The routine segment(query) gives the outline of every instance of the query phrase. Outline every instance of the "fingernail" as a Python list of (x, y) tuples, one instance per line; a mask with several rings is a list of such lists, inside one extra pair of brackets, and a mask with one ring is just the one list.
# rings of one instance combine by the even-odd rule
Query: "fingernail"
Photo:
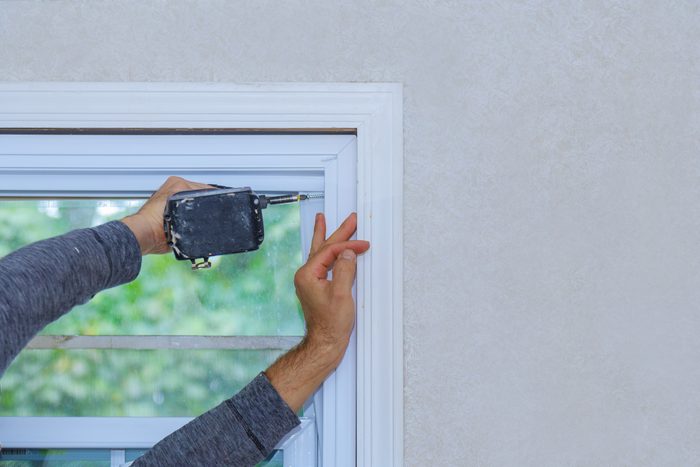
[(350, 250), (351, 249), (347, 249), (343, 251), (341, 255), (343, 259), (351, 260), (355, 259), (355, 255), (354, 251)]

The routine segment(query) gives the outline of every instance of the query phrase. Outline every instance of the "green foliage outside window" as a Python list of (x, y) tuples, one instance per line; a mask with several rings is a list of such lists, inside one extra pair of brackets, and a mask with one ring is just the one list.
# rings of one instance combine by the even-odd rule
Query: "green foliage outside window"
[[(91, 335), (303, 335), (304, 324), (293, 286), (293, 275), (302, 262), (298, 205), (276, 206), (265, 211), (266, 239), (259, 251), (214, 258), (212, 270), (192, 272), (188, 262), (177, 262), (171, 254), (144, 257), (140, 277), (131, 283), (102, 292), (46, 328), (42, 334)], [(30, 349), (22, 352), (0, 380), (0, 415), (103, 416), (192, 416), (200, 414), (236, 392), (277, 357), (280, 351), (234, 350), (34, 350)], [(138, 209), (143, 200), (9, 200), (0, 202), (0, 257), (31, 242), (120, 218)]]

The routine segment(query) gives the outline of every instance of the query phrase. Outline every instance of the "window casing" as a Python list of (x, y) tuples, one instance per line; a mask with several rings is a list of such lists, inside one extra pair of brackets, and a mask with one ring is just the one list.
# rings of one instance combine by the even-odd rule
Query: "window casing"
[[(403, 170), (402, 85), (398, 83), (255, 83), (251, 84), (211, 83), (62, 83), (0, 82), (0, 134), (37, 134), (48, 128), (61, 130), (66, 134), (118, 133), (125, 127), (146, 133), (160, 133), (159, 129), (168, 129), (168, 134), (179, 134), (193, 129), (211, 134), (247, 133), (311, 133), (353, 130), (357, 137), (357, 189), (358, 237), (371, 241), (372, 249), (359, 259), (357, 271), (356, 372), (356, 450), (352, 451), (326, 437), (321, 448), (322, 465), (380, 467), (403, 465), (403, 342), (402, 269), (403, 251), (402, 228)], [(5, 173), (3, 162), (7, 153), (0, 146), (0, 173)], [(335, 402), (342, 405), (343, 399), (333, 394)]]

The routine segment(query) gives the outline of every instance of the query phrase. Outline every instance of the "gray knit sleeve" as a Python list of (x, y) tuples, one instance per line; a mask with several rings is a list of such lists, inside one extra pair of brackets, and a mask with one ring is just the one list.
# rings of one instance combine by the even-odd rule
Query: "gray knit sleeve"
[(82, 229), (26, 246), (0, 259), (0, 374), (2, 374), (22, 348), (45, 326), (63, 315), (75, 306), (86, 302), (99, 291), (131, 281), (138, 275), (141, 265), (141, 256), (138, 242), (129, 228), (121, 222), (115, 221), (94, 228)]
[(152, 449), (134, 463), (132, 467), (203, 466), (252, 466), (264, 459), (284, 435), (300, 423), (298, 418), (279, 395), (264, 374), (262, 373), (236, 395), (192, 421), (162, 440)]

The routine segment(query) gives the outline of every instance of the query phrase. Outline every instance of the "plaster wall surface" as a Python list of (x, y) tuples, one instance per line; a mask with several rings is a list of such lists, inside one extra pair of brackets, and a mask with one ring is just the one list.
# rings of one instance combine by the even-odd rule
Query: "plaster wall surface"
[(558, 1), (285, 1), (55, 1), (0, 1), (0, 80), (38, 81), (402, 82), (405, 95), (405, 459), (408, 466), (451, 465), (618, 465), (655, 466), (697, 465), (700, 458), (700, 69), (700, 5), (693, 1)]

